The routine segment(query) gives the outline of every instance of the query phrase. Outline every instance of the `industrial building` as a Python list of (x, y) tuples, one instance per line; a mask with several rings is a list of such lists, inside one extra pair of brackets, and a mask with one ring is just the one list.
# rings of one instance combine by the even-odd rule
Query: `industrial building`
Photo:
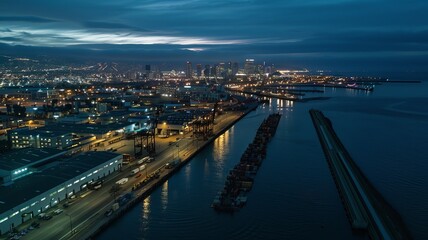
[(41, 164), (45, 163), (54, 158), (65, 154), (65, 152), (55, 149), (44, 149), (29, 148), (25, 149), (21, 149), (11, 152), (7, 153), (3, 153), (0, 157), (0, 185), (9, 185), (15, 180), (22, 177), (32, 173), (36, 167)]
[[(4, 154), (0, 160), (0, 172), (2, 175), (2, 184), (0, 187), (0, 235), (10, 231), (19, 225), (50, 209), (61, 201), (66, 199), (80, 191), (86, 189), (89, 182), (98, 180), (120, 169), (122, 164), (122, 155), (111, 152), (86, 152), (72, 157), (63, 155), (65, 153), (54, 149), (49, 149), (48, 152), (44, 149), (23, 149), (16, 153), (10, 153), (15, 155), (15, 160), (10, 161)], [(14, 174), (20, 177), (13, 177)]]
[(188, 110), (178, 111), (173, 114), (160, 117), (157, 124), (157, 132), (158, 136), (167, 137), (171, 135), (182, 134), (191, 131), (191, 126), (194, 121), (198, 119), (211, 117), (212, 111), (205, 109), (190, 109)]
[(26, 148), (30, 147), (39, 148), (49, 148), (66, 149), (72, 145), (72, 135), (70, 131), (66, 131), (62, 130), (58, 131), (50, 131), (43, 128), (31, 130), (27, 127), (21, 128), (12, 130), (8, 132), (12, 148)]
[(81, 138), (86, 137), (96, 137), (97, 140), (102, 139), (107, 139), (118, 136), (121, 136), (128, 133), (132, 133), (135, 129), (135, 123), (115, 123), (106, 125), (94, 124), (51, 124), (46, 126), (31, 130), (27, 128), (22, 128), (8, 131), (8, 137), (12, 147), (16, 149), (21, 148), (26, 148), (30, 147), (37, 148), (46, 148), (69, 149), (73, 144), (73, 135)]
[(128, 123), (114, 123), (105, 125), (97, 124), (55, 124), (47, 125), (42, 129), (49, 131), (55, 132), (60, 131), (64, 129), (68, 129), (71, 133), (81, 137), (90, 136), (94, 136), (98, 139), (107, 139), (114, 136), (133, 132), (135, 129), (135, 123)]

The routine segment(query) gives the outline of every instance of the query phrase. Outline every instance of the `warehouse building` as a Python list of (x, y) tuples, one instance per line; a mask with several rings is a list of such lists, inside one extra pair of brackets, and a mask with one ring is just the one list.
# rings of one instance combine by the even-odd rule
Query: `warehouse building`
[[(10, 231), (14, 228), (42, 213), (80, 191), (86, 189), (89, 182), (98, 180), (120, 169), (122, 164), (122, 155), (111, 152), (87, 152), (71, 157), (59, 154), (54, 158), (32, 156), (37, 160), (28, 159), (28, 165), (21, 163), (19, 169), (26, 169), (27, 174), (0, 186), (0, 235)], [(1, 172), (14, 172), (13, 167), (6, 159), (0, 159), (0, 168), (7, 168), (6, 170), (2, 169)]]
[(13, 181), (20, 178), (30, 174), (37, 169), (37, 166), (45, 164), (56, 157), (63, 155), (65, 152), (60, 150), (54, 149), (45, 149), (27, 148), (25, 149), (21, 149), (6, 153), (0, 154), (0, 185), (8, 185), (13, 183)]

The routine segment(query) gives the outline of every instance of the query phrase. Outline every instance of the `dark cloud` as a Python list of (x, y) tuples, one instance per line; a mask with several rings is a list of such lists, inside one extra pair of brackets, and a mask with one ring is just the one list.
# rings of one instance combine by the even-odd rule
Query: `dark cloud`
[(142, 32), (151, 32), (147, 29), (141, 28), (129, 25), (118, 23), (106, 22), (89, 21), (85, 22), (82, 22), (82, 25), (86, 28), (104, 29), (119, 30), (132, 30)]
[[(42, 0), (35, 1), (3, 0), (0, 4), (0, 12), (2, 25), (0, 42), (12, 45), (30, 45), (34, 47), (56, 47), (59, 52), (73, 55), (72, 51), (82, 52), (87, 51), (100, 57), (113, 57), (143, 61), (160, 61), (183, 62), (188, 59), (195, 61), (214, 61), (240, 60), (250, 57), (272, 61), (289, 66), (298, 64), (307, 67), (347, 67), (362, 68), (376, 66), (390, 69), (396, 67), (403, 68), (416, 67), (421, 68), (428, 55), (428, 1), (420, 0), (400, 1), (378, 0), (272, 0), (268, 1), (256, 0), (218, 0), (214, 1), (196, 0), (126, 0), (122, 1), (110, 0), (99, 1), (71, 0), (58, 1)], [(55, 52), (53, 48), (45, 48), (49, 52)], [(201, 49), (197, 52), (185, 49)]]
[(3, 42), (16, 42), (14, 43), (18, 42), (21, 42), (21, 38), (13, 37), (0, 37), (0, 41)]
[(0, 21), (7, 22), (22, 22), (39, 23), (56, 22), (56, 20), (41, 17), (29, 16), (0, 16)]

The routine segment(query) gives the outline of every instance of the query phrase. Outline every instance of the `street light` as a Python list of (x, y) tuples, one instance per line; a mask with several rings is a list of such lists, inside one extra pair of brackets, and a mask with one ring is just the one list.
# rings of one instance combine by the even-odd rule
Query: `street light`
[(179, 144), (176, 144), (177, 150), (177, 159), (179, 159)]

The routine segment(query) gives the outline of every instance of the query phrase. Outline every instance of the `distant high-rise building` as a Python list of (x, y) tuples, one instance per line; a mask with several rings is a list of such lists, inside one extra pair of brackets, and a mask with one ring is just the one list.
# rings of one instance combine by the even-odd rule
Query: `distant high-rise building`
[(273, 63), (271, 66), (265, 66), (265, 73), (271, 74), (275, 72), (275, 68)]
[(210, 72), (211, 76), (217, 77), (218, 71), (217, 73), (217, 69), (218, 65), (215, 65), (211, 67), (211, 71)]
[(204, 74), (205, 78), (208, 78), (210, 75), (210, 65), (205, 65)]
[(255, 69), (255, 73), (258, 74), (264, 74), (265, 69), (264, 65), (256, 65)]
[(151, 65), (145, 65), (145, 73), (144, 74), (146, 78), (149, 78), (151, 70)]
[(219, 65), (217, 67), (217, 75), (223, 77), (224, 79), (225, 75), (225, 63), (219, 63)]
[(239, 64), (237, 62), (233, 62), (232, 67), (232, 76), (235, 76), (238, 72), (239, 68)]
[(186, 72), (186, 78), (192, 78), (193, 74), (192, 63), (189, 61), (187, 61), (186, 64), (186, 69), (185, 74)]
[(246, 59), (244, 66), (244, 70), (247, 75), (250, 74), (254, 74), (255, 72), (255, 68), (254, 59)]
[(200, 78), (202, 75), (202, 65), (201, 64), (197, 64), (196, 69), (196, 73), (198, 78)]

